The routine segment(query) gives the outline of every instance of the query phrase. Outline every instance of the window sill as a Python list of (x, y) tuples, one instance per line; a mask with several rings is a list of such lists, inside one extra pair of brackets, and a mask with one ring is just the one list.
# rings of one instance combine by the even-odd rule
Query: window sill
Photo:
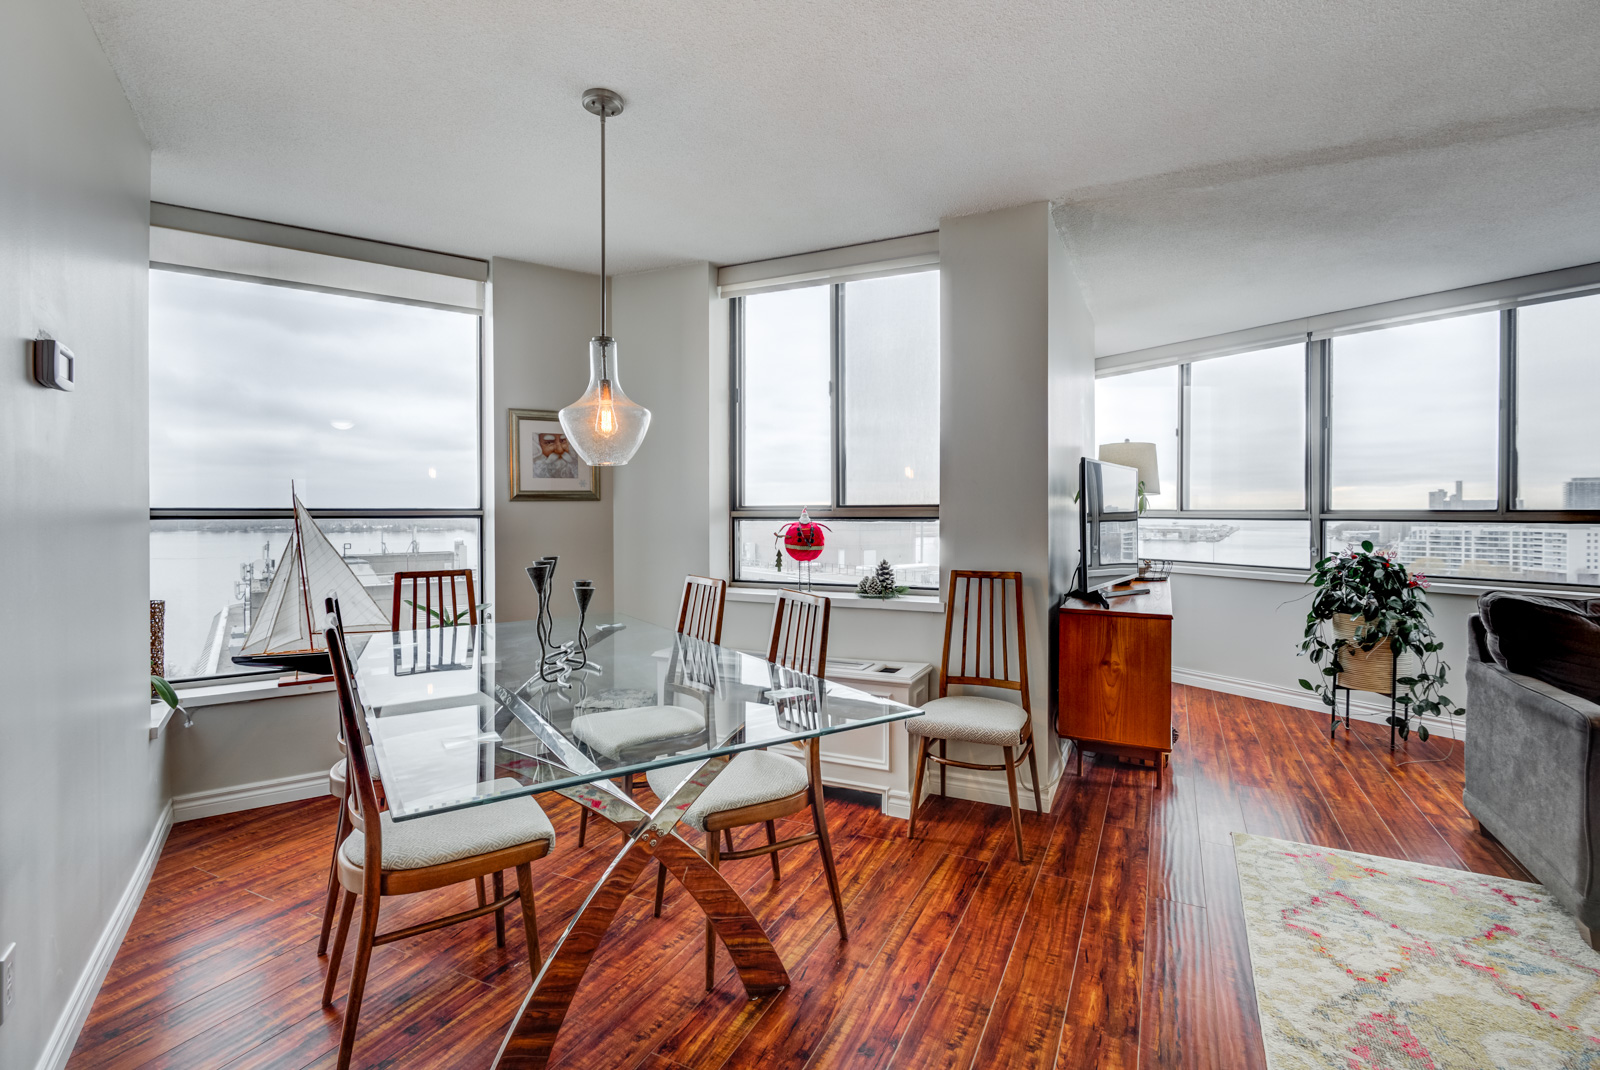
[[(823, 592), (835, 608), (858, 610), (881, 610), (905, 612), (920, 612), (943, 613), (944, 607), (942, 599), (936, 595), (905, 595), (890, 599), (868, 598), (849, 591), (835, 592)], [(736, 586), (730, 585), (727, 591), (727, 598), (731, 601), (773, 604), (776, 600), (777, 588)]]
[[(1600, 589), (1589, 587), (1534, 586), (1511, 583), (1498, 584), (1486, 581), (1435, 579), (1429, 578), (1427, 592), (1474, 597), (1493, 591), (1507, 591), (1564, 598), (1600, 598)], [(1281, 569), (1235, 565), (1215, 565), (1187, 562), (1174, 562), (1172, 574), (1243, 579), (1291, 584), (1308, 588), (1305, 581), (1311, 570)]]
[[(277, 677), (237, 682), (196, 686), (177, 686), (176, 690), (180, 705), (191, 712), (203, 707), (249, 702), (284, 697), (334, 691), (333, 680), (320, 680), (279, 686)], [(152, 702), (150, 710), (149, 737), (152, 741), (160, 736), (176, 711), (161, 702)]]

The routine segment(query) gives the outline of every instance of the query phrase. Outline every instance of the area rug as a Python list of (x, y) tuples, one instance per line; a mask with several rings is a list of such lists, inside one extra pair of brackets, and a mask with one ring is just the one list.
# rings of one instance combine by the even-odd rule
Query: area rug
[(1483, 1070), (1488, 1067), (1521, 1070), (1600, 1070), (1600, 956), (1580, 938), (1574, 919), (1538, 885), (1237, 833), (1234, 846), (1265, 1049), (1270, 1070), (1378, 1070)]

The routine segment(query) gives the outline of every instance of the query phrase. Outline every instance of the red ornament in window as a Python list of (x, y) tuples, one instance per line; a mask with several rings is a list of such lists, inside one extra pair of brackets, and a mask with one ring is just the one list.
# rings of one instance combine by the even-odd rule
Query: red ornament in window
[(803, 508), (798, 520), (780, 529), (774, 536), (781, 542), (784, 552), (797, 562), (811, 562), (821, 555), (825, 542), (824, 530), (829, 530), (826, 525), (810, 520), (807, 510)]

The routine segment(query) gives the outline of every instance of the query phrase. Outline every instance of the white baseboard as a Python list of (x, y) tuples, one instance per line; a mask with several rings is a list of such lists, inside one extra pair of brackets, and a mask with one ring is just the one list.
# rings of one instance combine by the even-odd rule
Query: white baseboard
[(140, 904), (173, 822), (173, 806), (169, 803), (162, 811), (130, 879), (96, 943), (36, 1064), (36, 1070), (61, 1070), (65, 1067), (98, 993)]
[[(1298, 686), (1292, 687), (1175, 667), (1171, 674), (1174, 683), (1286, 705), (1312, 711), (1327, 716), (1329, 711), (1317, 695)], [(1389, 703), (1382, 698), (1352, 694), (1350, 713), (1352, 719), (1383, 724), (1389, 713)], [(1418, 718), (1431, 732), (1464, 739), (1466, 732), (1466, 717), (1446, 718), (1427, 716)], [(1343, 704), (1341, 700), (1339, 713), (1343, 716)]]
[[(1010, 800), (1004, 773), (956, 768), (945, 769), (948, 796), (1009, 808)], [(1018, 773), (1018, 805), (1025, 811), (1032, 811), (1034, 802), (1032, 787), (1025, 763)], [(1054, 794), (1059, 784), (1064, 765), (1057, 769), (1056, 779), (1041, 784), (1041, 800), (1045, 814), (1049, 813), (1053, 805)], [(924, 799), (938, 794), (938, 768), (929, 762), (922, 795)], [(910, 797), (906, 801), (908, 818)]]
[(909, 820), (911, 809), (909, 792), (901, 789), (890, 789), (883, 796), (882, 812), (886, 816), (903, 820)]
[(317, 797), (328, 794), (328, 772), (321, 771), (176, 796), (172, 800), (172, 821), (180, 822)]

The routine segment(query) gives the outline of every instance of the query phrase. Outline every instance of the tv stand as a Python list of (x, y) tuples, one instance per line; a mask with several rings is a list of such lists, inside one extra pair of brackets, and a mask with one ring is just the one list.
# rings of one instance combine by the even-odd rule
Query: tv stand
[(1155, 761), (1156, 787), (1161, 787), (1163, 769), (1172, 748), (1171, 709), (1171, 585), (1164, 584), (1137, 592), (1110, 590), (1111, 599), (1093, 601), (1069, 594), (1057, 609), (1057, 734), (1074, 741), (1081, 771), (1082, 751)]
[(1104, 593), (1100, 590), (1084, 591), (1080, 589), (1070, 593), (1063, 598), (1063, 607), (1070, 599), (1097, 605), (1106, 609), (1111, 608), (1110, 602)]

